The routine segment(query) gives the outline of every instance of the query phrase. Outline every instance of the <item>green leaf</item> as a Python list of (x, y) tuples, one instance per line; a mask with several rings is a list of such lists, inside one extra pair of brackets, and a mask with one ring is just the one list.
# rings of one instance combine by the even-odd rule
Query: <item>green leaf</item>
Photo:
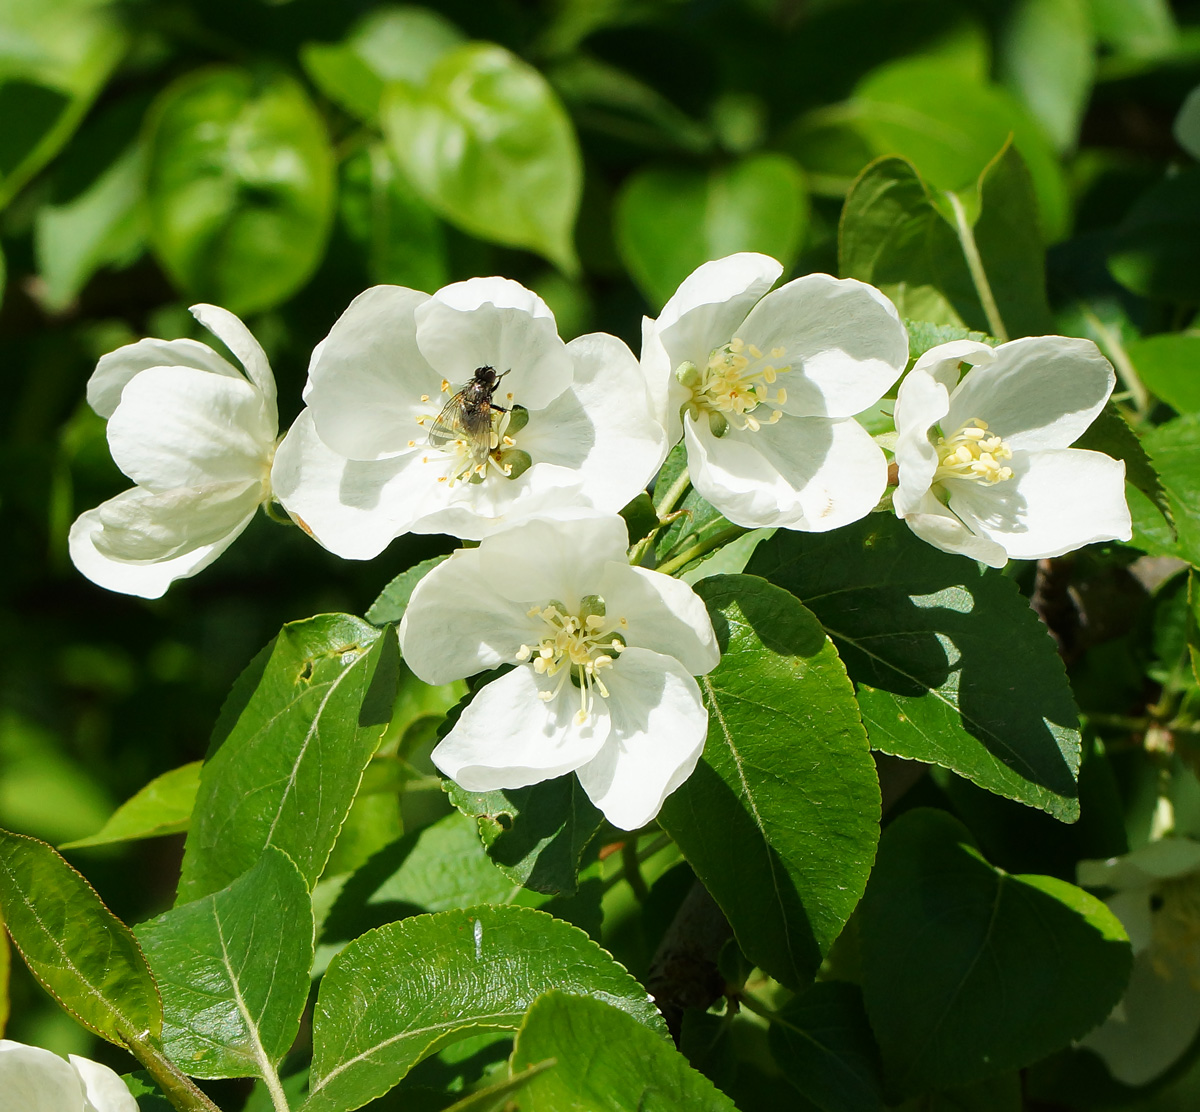
[[(1044, 257), (1028, 173), (1015, 148), (1007, 145), (983, 171), (977, 185), (977, 200), (967, 195), (963, 204), (965, 229), (956, 227), (945, 201), (934, 196), (907, 161), (891, 158), (879, 160), (864, 171), (846, 199), (840, 229), (839, 266), (842, 275), (875, 284), (895, 300), (902, 315), (944, 326), (990, 331), (991, 323), (971, 277), (960, 236), (969, 235), (978, 251), (999, 315), (1010, 337), (1043, 334), (1051, 328), (1045, 290)], [(966, 214), (967, 208), (978, 212), (972, 227)]]
[(593, 806), (573, 773), (523, 788), (471, 793), (449, 781), (447, 788), (451, 801), (459, 811), (477, 821), (478, 835), (493, 863), (514, 883), (542, 892), (572, 895), (576, 890), (582, 854), (604, 820), (601, 812)]
[(120, 16), (112, 6), (89, 0), (6, 0), (2, 15), (4, 34), (0, 44), (0, 118), (6, 122), (0, 132), (0, 208), (4, 207), (33, 176), (56, 155), (77, 128), (124, 54), (128, 42)]
[(1200, 465), (1200, 414), (1189, 414), (1175, 419), (1149, 432), (1143, 442), (1168, 498), (1177, 534), (1179, 556), (1200, 567)]
[[(0, 913), (0, 1039), (3, 1040), (10, 1012), (11, 953), (7, 933), (4, 928), (4, 922), (2, 913)], [(0, 912), (3, 906), (0, 901)]]
[(847, 112), (878, 155), (897, 155), (908, 160), (934, 191), (961, 190), (977, 180), (1011, 136), (1028, 167), (1034, 183), (1042, 232), (1051, 243), (1067, 231), (1068, 199), (1062, 171), (1038, 125), (1005, 90), (980, 83), (963, 70), (936, 59), (916, 57), (889, 63), (870, 73), (856, 88)]
[(307, 997), (313, 954), (313, 912), (305, 880), (285, 853), (268, 846), (259, 862), (229, 887), (172, 910), (139, 926), (136, 932), (161, 990), (164, 1014), (162, 1039), (164, 1050), (185, 1073), (199, 1078), (274, 1077), (276, 1068), (295, 1039)]
[(551, 1060), (531, 1065), (527, 1068), (511, 1077), (480, 1089), (445, 1109), (445, 1112), (505, 1112), (513, 1107), (511, 1101), (512, 1095), (525, 1088), (535, 1077), (556, 1065)]
[(1108, 258), (1108, 269), (1116, 280), (1134, 293), (1168, 302), (1194, 304), (1200, 301), (1200, 273), (1194, 264), (1200, 249), (1200, 166), (1189, 166), (1157, 183), (1139, 198), (1117, 229)]
[(975, 1085), (924, 1094), (900, 1106), (895, 1112), (1023, 1112), (1026, 1106), (1022, 1096), (1021, 1074), (1014, 1072)]
[(768, 1036), (773, 1055), (782, 1072), (806, 1099), (824, 1112), (883, 1112), (883, 1095), (879, 1054), (866, 1016), (859, 987), (844, 982), (828, 981), (813, 984), (801, 995), (788, 1002), (779, 1013), (779, 1021), (771, 1023)]
[(1146, 387), (1154, 394), (1182, 414), (1200, 412), (1200, 335), (1183, 333), (1168, 333), (1131, 341), (1125, 345), (1126, 353)]
[(875, 770), (846, 671), (813, 615), (786, 591), (751, 575), (709, 577), (695, 586), (711, 612), (723, 654), (718, 668), (700, 681), (710, 716), (708, 739), (698, 769), (666, 801), (658, 818), (725, 914), (746, 957), (786, 985), (798, 989), (808, 981), (850, 915), (866, 884), (878, 836), (879, 792)]
[(875, 285), (894, 302), (901, 316), (966, 331), (965, 316), (984, 329), (987, 323), (954, 231), (934, 204), (932, 196), (911, 164), (900, 157), (881, 158), (867, 167), (853, 184), (843, 206), (839, 234), (839, 274)]
[(615, 215), (617, 245), (624, 263), (648, 302), (658, 310), (688, 275), (706, 261), (742, 251), (756, 251), (778, 258), (788, 271), (799, 253), (808, 221), (808, 197), (802, 170), (790, 157), (776, 153), (759, 153), (704, 172), (683, 167), (642, 169), (627, 180), (617, 201)]
[(427, 8), (412, 6), (383, 7), (369, 12), (358, 21), (344, 40), (336, 44), (308, 43), (301, 48), (300, 57), (305, 70), (324, 94), (364, 122), (372, 123), (378, 120), (381, 95), (388, 81), (404, 81), (417, 86), (424, 84), (433, 66), (441, 56), (464, 42), (464, 36), (448, 19)]
[(397, 683), (399, 653), (394, 630), (381, 630), (349, 615), (324, 615), (284, 626), (265, 666), (227, 737), (202, 768), (199, 791), (185, 848), (178, 902), (185, 904), (224, 887), (255, 864), (267, 846), (274, 845), (291, 856), (310, 887), (319, 877), (390, 714)]
[(963, 1086), (1028, 1065), (1076, 1039), (1105, 1019), (1124, 991), (1131, 966), (1131, 951), (1121, 923), (1100, 901), (1066, 882), (1046, 876), (1014, 876), (995, 870), (982, 857), (964, 826), (943, 812), (919, 808), (896, 819), (882, 835), (877, 863), (863, 902), (861, 932), (864, 995), (872, 1026), (879, 1040), (889, 1081), (903, 1094)]
[(381, 111), (384, 132), (408, 178), (431, 208), (465, 231), (484, 240), (536, 251), (570, 274), (579, 268), (571, 238), (581, 192), (582, 166), (575, 134), (566, 112), (539, 72), (506, 50), (493, 44), (471, 43), (446, 53), (436, 62), (422, 87), (396, 81), (385, 92)]
[(1117, 54), (1140, 58), (1152, 58), (1170, 54), (1177, 46), (1179, 31), (1168, 0), (1089, 0), (1088, 6), (1099, 40)]
[(927, 351), (938, 345), (956, 340), (967, 339), (994, 345), (998, 342), (985, 333), (948, 325), (937, 325), (923, 321), (905, 320), (904, 324), (909, 334), (909, 358), (914, 361)]
[(109, 264), (120, 266), (132, 262), (144, 249), (146, 230), (142, 181), (145, 173), (145, 146), (136, 141), (100, 173), (90, 187), (66, 204), (39, 207), (35, 218), (34, 243), (39, 273), (45, 283), (39, 298), (50, 311), (61, 311), (71, 303), (96, 271)]
[(176, 81), (158, 96), (148, 119), (149, 164), (147, 181), (151, 245), (170, 277), (188, 296), (213, 301), (241, 315), (267, 310), (285, 300), (308, 280), (324, 253), (334, 206), (334, 160), (323, 122), (301, 86), (283, 73), (254, 73), (229, 66), (195, 70)]
[(399, 574), (385, 587), (366, 612), (366, 619), (373, 624), (379, 626), (400, 621), (416, 586), (427, 573), (446, 560), (449, 556), (443, 555), (425, 560)]
[(782, 530), (758, 548), (748, 567), (803, 599), (836, 643), (853, 681), (872, 747), (897, 756), (943, 765), (990, 791), (1042, 809), (1068, 823), (1079, 816), (1076, 780), (1082, 752), (1076, 710), (1055, 644), (1010, 579), (964, 558), (938, 551), (914, 536), (903, 522), (889, 515), (876, 514), (829, 534), (800, 534)]
[(134, 1037), (158, 1039), (163, 1024), (162, 1004), (153, 977), (131, 931), (105, 906), (89, 883), (48, 845), (32, 838), (0, 830), (0, 912), (16, 946), (34, 977), (62, 1006), (92, 1032), (121, 1047)]
[(1000, 72), (1002, 81), (1014, 92), (1040, 124), (1059, 152), (1071, 151), (1077, 144), (1080, 122), (1091, 92), (1095, 69), (1095, 49), (1094, 34), (1086, 0), (1022, 0), (1007, 17), (1000, 45)]
[(534, 1078), (514, 1099), (520, 1112), (629, 1112), (634, 1109), (658, 1112), (737, 1112), (731, 1100), (691, 1066), (672, 1045), (608, 1002), (554, 991), (535, 1000), (518, 1033), (511, 1064), (515, 1071), (552, 1059), (555, 1066)]
[(1188, 590), (1188, 613), (1186, 626), (1188, 649), (1194, 678), (1200, 685), (1200, 582), (1195, 571), (1189, 569)]
[(200, 779), (201, 762), (195, 761), (158, 776), (118, 808), (99, 831), (87, 837), (64, 843), (60, 848), (70, 849), (115, 843), (184, 832), (188, 829)]
[(355, 153), (343, 163), (339, 204), (342, 224), (365, 258), (369, 279), (376, 283), (395, 284), (432, 292), (449, 282), (448, 260), (443, 225), (403, 176), (386, 146), (376, 143)]
[(447, 1043), (487, 1028), (516, 1028), (535, 997), (553, 988), (602, 997), (657, 1033), (665, 1033), (665, 1026), (642, 986), (580, 930), (533, 909), (485, 906), (406, 919), (371, 931), (351, 943), (331, 963), (321, 985), (313, 1020), (314, 1049), (309, 1096), (302, 1112), (340, 1112), (358, 1107), (394, 1087), (416, 1063)]

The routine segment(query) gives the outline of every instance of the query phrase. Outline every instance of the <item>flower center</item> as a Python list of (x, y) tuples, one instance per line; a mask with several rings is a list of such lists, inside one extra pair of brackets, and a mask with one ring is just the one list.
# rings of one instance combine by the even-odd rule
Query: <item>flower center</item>
[(555, 600), (528, 610), (528, 617), (540, 619), (545, 628), (542, 638), (534, 645), (522, 644), (514, 659), (522, 663), (531, 661), (536, 674), (559, 678), (554, 688), (539, 692), (539, 697), (546, 702), (558, 696), (569, 677), (580, 689), (580, 708), (575, 717), (577, 724), (584, 724), (591, 712), (595, 693), (607, 699), (609, 692), (603, 681), (602, 673), (613, 666), (614, 658), (625, 648), (625, 639), (620, 630), (628, 629), (625, 617), (613, 619), (606, 616), (604, 600), (593, 594), (582, 599), (577, 616), (569, 614), (564, 604)]
[(980, 419), (972, 419), (959, 428), (950, 438), (939, 437), (936, 445), (939, 461), (934, 477), (934, 482), (948, 478), (965, 479), (991, 486), (1010, 479), (1014, 473), (1010, 467), (1002, 465), (1000, 461), (1012, 459), (1012, 451), (1000, 437), (988, 434), (988, 424)]
[(1192, 875), (1160, 882), (1156, 888), (1156, 896), (1161, 903), (1153, 914), (1151, 946), (1151, 960), (1156, 973), (1165, 980), (1172, 976), (1172, 965), (1183, 970), (1194, 988), (1200, 991), (1200, 876)]
[[(691, 391), (691, 398), (683, 405), (697, 421), (701, 413), (707, 413), (713, 436), (724, 436), (730, 425), (739, 430), (758, 431), (763, 424), (773, 424), (782, 418), (781, 408), (787, 400), (784, 388), (771, 389), (778, 375), (786, 373), (791, 367), (775, 365), (786, 355), (786, 348), (778, 347), (765, 354), (757, 347), (736, 337), (728, 343), (712, 351), (703, 370), (690, 362), (683, 362), (675, 372), (676, 380)], [(769, 417), (758, 411), (761, 406), (771, 410)]]
[[(449, 396), (438, 413), (421, 413), (416, 422), (425, 431), (427, 446), (435, 451), (422, 457), (422, 463), (445, 463), (446, 469), (437, 481), (452, 487), (459, 482), (481, 483), (494, 472), (504, 478), (516, 478), (531, 466), (532, 461), (528, 453), (516, 448), (515, 434), (528, 422), (528, 412), (524, 407), (513, 405), (511, 393), (505, 395), (504, 404), (473, 392), (470, 385)], [(450, 394), (451, 384), (443, 379), (441, 389), (443, 395)], [(430, 395), (421, 395), (421, 404), (429, 404)], [(418, 441), (414, 439), (407, 442), (410, 448), (417, 447)]]

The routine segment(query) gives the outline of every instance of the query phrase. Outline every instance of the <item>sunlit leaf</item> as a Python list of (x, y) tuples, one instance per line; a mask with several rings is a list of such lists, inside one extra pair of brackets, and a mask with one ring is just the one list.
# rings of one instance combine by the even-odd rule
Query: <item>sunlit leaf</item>
[(659, 818), (727, 917), (745, 956), (791, 988), (804, 986), (849, 917), (866, 884), (878, 835), (879, 787), (850, 682), (833, 646), (812, 614), (786, 591), (754, 576), (734, 575), (703, 579), (695, 588), (708, 605), (723, 652), (720, 666), (700, 681), (711, 720), (704, 754), (695, 772), (666, 800)]
[(184, 832), (188, 828), (199, 783), (201, 762), (196, 761), (165, 773), (153, 780), (122, 805), (95, 834), (63, 844), (60, 848), (69, 849), (108, 844)]
[(192, 71), (161, 92), (151, 112), (147, 185), (152, 247), (170, 276), (189, 297), (216, 302), (236, 313), (246, 314), (273, 307), (306, 283), (324, 253), (334, 205), (334, 162), (323, 122), (300, 85), (287, 75), (221, 67)]
[(536, 251), (569, 273), (578, 269), (572, 238), (581, 189), (581, 161), (574, 130), (558, 99), (538, 71), (499, 46), (475, 42), (443, 54), (421, 87), (398, 81), (386, 90), (381, 111), (385, 134), (404, 171), (426, 202), (454, 225), (481, 239)]
[(139, 926), (136, 933), (156, 978), (163, 999), (163, 1049), (185, 1073), (195, 1077), (214, 1078), (272, 1075), (296, 1036), (309, 988), (309, 972), (313, 958), (313, 912), (305, 880), (285, 853), (268, 846), (259, 862), (229, 887), (172, 910)]
[(597, 997), (616, 1005), (660, 1038), (666, 1028), (642, 986), (580, 930), (531, 908), (478, 907), (404, 919), (360, 936), (334, 959), (322, 981), (313, 1020), (314, 1057), (310, 1075), (310, 1095), (302, 1112), (340, 1112), (358, 1107), (394, 1087), (416, 1063), (447, 1043), (487, 1028), (517, 1028), (534, 999), (553, 988)]

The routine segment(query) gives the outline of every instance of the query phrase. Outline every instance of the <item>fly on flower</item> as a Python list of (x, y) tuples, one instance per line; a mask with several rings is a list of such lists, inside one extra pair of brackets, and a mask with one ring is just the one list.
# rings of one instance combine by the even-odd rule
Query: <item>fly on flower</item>
[(500, 381), (509, 371), (497, 374), (492, 366), (477, 367), (471, 380), (454, 394), (442, 409), (434, 421), (428, 436), (429, 445), (446, 451), (457, 441), (464, 445), (468, 472), (474, 475), (483, 475), (492, 452), (500, 445), (493, 414), (510, 412), (508, 408), (493, 403), (493, 397)]

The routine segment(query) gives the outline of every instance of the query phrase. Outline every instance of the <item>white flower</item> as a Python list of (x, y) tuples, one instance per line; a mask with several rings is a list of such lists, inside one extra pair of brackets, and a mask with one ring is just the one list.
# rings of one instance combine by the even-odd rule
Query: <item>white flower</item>
[(1115, 1079), (1132, 1086), (1145, 1085), (1168, 1069), (1187, 1049), (1200, 1030), (1200, 844), (1182, 837), (1167, 837), (1126, 855), (1103, 861), (1081, 861), (1077, 867), (1077, 882), (1084, 886), (1116, 889), (1105, 902), (1126, 928), (1134, 951), (1134, 964), (1126, 994), (1107, 1021), (1080, 1042), (1100, 1055)]
[(109, 1067), (76, 1055), (69, 1055), (69, 1063), (50, 1051), (9, 1040), (0, 1040), (0, 1106), (7, 1112), (138, 1112), (138, 1105), (119, 1076)]
[[(1060, 555), (1094, 541), (1131, 538), (1131, 520), (1124, 493), (1124, 464), (1098, 452), (1069, 448), (1104, 408), (1116, 381), (1110, 364), (1090, 340), (1050, 336), (1019, 339), (994, 348), (968, 339), (940, 345), (923, 354), (899, 388), (895, 411), (898, 482), (893, 508), (918, 536), (943, 551), (962, 553), (996, 568), (1011, 558), (1034, 559)], [(975, 365), (959, 381), (961, 362)]]
[(159, 598), (174, 580), (194, 575), (216, 559), (247, 526), (259, 506), (271, 496), (270, 472), (278, 425), (274, 379), (262, 348), (237, 316), (213, 305), (196, 305), (191, 312), (236, 355), (245, 370), (245, 375), (207, 346), (191, 340), (144, 339), (102, 357), (88, 384), (87, 398), (95, 412), (108, 419), (107, 436), (114, 462), (137, 486), (82, 514), (70, 529), (70, 558), (85, 576), (107, 589), (148, 598)]
[(704, 264), (683, 282), (655, 321), (644, 321), (642, 365), (670, 444), (685, 439), (691, 478), (696, 490), (732, 522), (749, 527), (776, 526), (822, 532), (853, 522), (874, 508), (885, 489), (887, 465), (881, 450), (853, 417), (877, 401), (896, 380), (907, 362), (908, 337), (893, 305), (876, 289), (860, 282), (812, 273), (768, 293), (783, 267), (768, 256), (744, 253)]
[(614, 515), (560, 520), (532, 519), (487, 537), (476, 549), (461, 550), (428, 574), (416, 587), (400, 627), (401, 652), (414, 673), (426, 683), (441, 684), (504, 665), (517, 665), (482, 688), (432, 755), (439, 768), (469, 791), (522, 787), (575, 771), (586, 793), (614, 825), (634, 830), (654, 818), (666, 796), (691, 774), (704, 746), (708, 718), (695, 677), (717, 665), (720, 655), (706, 607), (689, 586), (671, 577), (627, 564), (625, 523)]
[[(579, 505), (614, 513), (644, 489), (666, 454), (664, 431), (651, 415), (646, 388), (634, 356), (620, 340), (606, 334), (585, 335), (565, 345), (558, 335), (553, 315), (541, 299), (517, 283), (499, 278), (479, 278), (445, 287), (432, 296), (398, 286), (376, 286), (356, 298), (312, 356), (305, 396), (308, 405), (280, 447), (274, 479), (283, 505), (327, 548), (347, 558), (370, 558), (404, 532), (446, 532), (473, 540), (526, 515)], [(476, 435), (438, 419), (446, 404), (483, 369), (495, 377), (491, 411), (479, 421)]]

